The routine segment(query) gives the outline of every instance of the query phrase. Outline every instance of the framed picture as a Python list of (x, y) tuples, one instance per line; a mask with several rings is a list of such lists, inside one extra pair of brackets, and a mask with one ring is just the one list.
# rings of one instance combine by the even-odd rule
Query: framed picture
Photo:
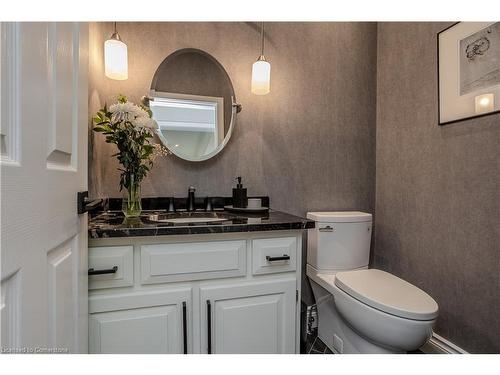
[(437, 37), (438, 51), (438, 77), (439, 125), (447, 124), (500, 112), (500, 22), (459, 22), (438, 33)]

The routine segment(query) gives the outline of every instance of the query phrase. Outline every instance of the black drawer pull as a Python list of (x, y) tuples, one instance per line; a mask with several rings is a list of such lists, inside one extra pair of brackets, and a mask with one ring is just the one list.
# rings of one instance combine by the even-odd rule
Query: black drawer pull
[(266, 256), (266, 260), (269, 262), (275, 261), (279, 261), (290, 260), (290, 256), (285, 254), (282, 256), (278, 256), (274, 257), (270, 256)]
[(109, 274), (113, 274), (117, 272), (118, 268), (118, 266), (115, 266), (110, 269), (95, 270), (94, 268), (89, 268), (88, 271), (88, 275), (96, 275)]
[(206, 301), (207, 305), (207, 354), (212, 354), (212, 345), (211, 340), (212, 342), (211, 335), (211, 305), (210, 300), (208, 300)]
[(187, 343), (187, 308), (185, 300), (183, 303), (182, 301), (183, 317), (183, 350), (184, 354), (188, 354)]

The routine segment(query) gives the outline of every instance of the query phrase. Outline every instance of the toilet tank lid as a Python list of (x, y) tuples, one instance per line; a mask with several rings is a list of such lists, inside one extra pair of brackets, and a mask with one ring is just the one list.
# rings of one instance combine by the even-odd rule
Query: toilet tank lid
[(420, 320), (430, 320), (435, 319), (438, 315), (438, 306), (434, 299), (426, 293), (417, 287), (387, 272), (375, 269), (367, 269), (365, 270), (360, 270), (341, 272), (337, 273), (335, 279), (335, 285), (342, 290), (356, 299), (370, 306), (393, 315), (409, 319)]
[(358, 211), (331, 211), (329, 212), (307, 212), (307, 218), (314, 221), (319, 222), (335, 223), (338, 222), (368, 222), (372, 220), (372, 214)]

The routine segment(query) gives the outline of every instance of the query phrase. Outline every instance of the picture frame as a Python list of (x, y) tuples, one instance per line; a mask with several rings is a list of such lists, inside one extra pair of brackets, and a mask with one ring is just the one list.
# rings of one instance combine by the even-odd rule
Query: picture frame
[(457, 22), (441, 31), (437, 35), (438, 116), (439, 126), (500, 113), (500, 22)]

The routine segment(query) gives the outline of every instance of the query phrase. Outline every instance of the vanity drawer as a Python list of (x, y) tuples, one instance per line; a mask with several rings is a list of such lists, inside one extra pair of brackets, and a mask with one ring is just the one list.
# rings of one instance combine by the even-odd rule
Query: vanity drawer
[(109, 246), (105, 247), (93, 247), (89, 248), (89, 261), (88, 268), (95, 271), (110, 270), (117, 266), (116, 272), (97, 275), (89, 275), (89, 290), (108, 288), (131, 286), (133, 285), (133, 246)]
[(143, 284), (208, 279), (239, 276), (246, 275), (246, 240), (241, 240), (228, 241), (197, 242), (185, 243), (155, 244), (141, 246), (141, 279)]
[(253, 275), (293, 271), (296, 269), (297, 237), (282, 237), (278, 238), (256, 239), (252, 241), (252, 271)]

